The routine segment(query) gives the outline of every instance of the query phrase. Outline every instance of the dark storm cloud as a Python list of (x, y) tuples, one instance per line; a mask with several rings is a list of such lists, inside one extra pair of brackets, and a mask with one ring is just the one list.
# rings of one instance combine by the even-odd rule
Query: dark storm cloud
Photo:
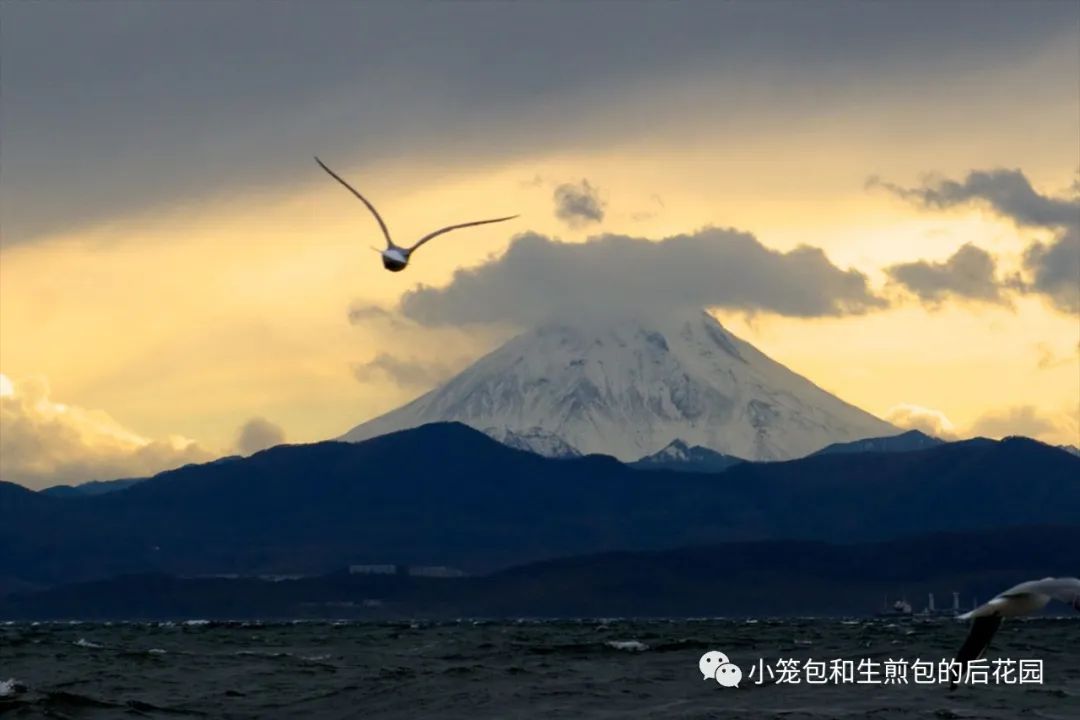
[(883, 307), (885, 303), (868, 289), (866, 276), (854, 270), (843, 270), (832, 264), (820, 249), (802, 246), (785, 253), (767, 249), (753, 235), (732, 230), (708, 229), (692, 234), (675, 236), (658, 242), (617, 235), (598, 236), (584, 243), (562, 243), (538, 234), (517, 235), (504, 255), (477, 267), (457, 271), (448, 287), (420, 287), (402, 296), (401, 313), (425, 325), (507, 322), (526, 326), (562, 314), (626, 312), (663, 312), (682, 308), (723, 307), (801, 317), (840, 315)]
[(256, 417), (249, 420), (239, 429), (235, 445), (237, 450), (244, 455), (249, 455), (267, 448), (285, 443), (285, 432), (280, 426), (261, 417)]
[(1080, 200), (1048, 197), (1035, 191), (1027, 177), (1019, 170), (996, 169), (987, 171), (974, 170), (961, 182), (945, 179), (914, 188), (907, 188), (875, 178), (869, 180), (867, 185), (882, 187), (899, 196), (927, 208), (947, 208), (975, 202), (985, 202), (999, 215), (1010, 218), (1020, 226), (1057, 227), (1080, 222)]
[(580, 183), (564, 183), (555, 188), (554, 195), (556, 217), (572, 227), (580, 227), (588, 224), (601, 222), (605, 216), (604, 205), (599, 196), (597, 189), (589, 183), (587, 179), (583, 179)]
[[(882, 188), (926, 208), (944, 208), (982, 202), (1000, 216), (1011, 220), (1019, 226), (1044, 228), (1054, 231), (1055, 237), (1049, 242), (1036, 242), (1025, 250), (1023, 262), (1027, 278), (1010, 280), (1005, 283), (1014, 289), (1042, 295), (1060, 310), (1070, 313), (1080, 311), (1080, 195), (1070, 198), (1053, 197), (1036, 191), (1021, 170), (971, 171), (964, 181), (942, 179), (914, 188), (907, 188), (875, 178), (868, 180), (868, 186)], [(923, 293), (934, 293), (934, 283), (953, 283), (954, 287), (940, 287), (939, 292), (949, 291), (961, 295), (991, 299), (997, 295), (987, 296), (987, 260), (991, 263), (989, 270), (992, 277), (992, 260), (982, 251), (983, 258), (968, 250), (962, 258), (959, 253), (948, 262), (956, 264), (946, 267), (918, 262), (889, 269), (895, 279), (907, 285), (925, 299), (937, 299)], [(903, 278), (893, 274), (897, 268), (903, 269)]]
[(1063, 311), (1073, 313), (1080, 312), (1080, 228), (1073, 226), (1063, 231), (1050, 243), (1035, 243), (1025, 251), (1024, 266), (1031, 276), (1030, 288), (1047, 296), (1054, 305)]
[[(914, 77), (926, 91), (952, 82), (946, 69), (954, 63), (993, 70), (1074, 31), (1077, 11), (1070, 3), (972, 5), (877, 3), (467, 3), (186, 2), (0, 3), (0, 86), (4, 140), (1, 207), (5, 244), (30, 241), (37, 235), (132, 212), (186, 203), (223, 193), (287, 187), (317, 176), (309, 157), (317, 151), (345, 165), (415, 157), (472, 166), (478, 157), (510, 157), (548, 148), (568, 151), (610, 140), (614, 134), (649, 131), (673, 116), (686, 116), (685, 103), (669, 100), (687, 78), (709, 78), (696, 95), (699, 105), (721, 97), (726, 112), (797, 114), (822, 105), (822, 91), (842, 86), (845, 92), (907, 98)], [(620, 103), (618, 124), (596, 112)]]
[(923, 301), (933, 304), (940, 303), (949, 296), (989, 302), (1003, 302), (1000, 283), (995, 276), (996, 263), (993, 257), (984, 250), (969, 244), (960, 248), (953, 256), (940, 263), (921, 261), (894, 265), (885, 269), (886, 274), (893, 280), (915, 294)]

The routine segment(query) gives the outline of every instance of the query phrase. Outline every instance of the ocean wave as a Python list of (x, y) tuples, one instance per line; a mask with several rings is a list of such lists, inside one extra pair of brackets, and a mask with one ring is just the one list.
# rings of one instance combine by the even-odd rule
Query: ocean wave
[[(103, 709), (120, 707), (119, 705), (76, 693), (65, 691), (45, 691), (43, 699), (38, 703), (49, 710), (55, 707), (74, 708), (96, 708)], [(57, 716), (53, 713), (49, 713), (53, 717)]]
[(93, 649), (99, 649), (103, 647), (102, 645), (88, 640), (84, 638), (80, 638), (72, 644), (76, 646)]
[(240, 650), (232, 653), (237, 656), (266, 658), (275, 659), (286, 657), (293, 657), (293, 653), (285, 652), (255, 651), (250, 650)]
[(0, 698), (9, 698), (27, 691), (27, 686), (14, 678), (9, 678), (8, 680), (0, 681)]
[(654, 651), (661, 652), (700, 650), (711, 649), (715, 643), (709, 642), (702, 640), (690, 638), (683, 638), (667, 642), (663, 642), (655, 645), (651, 648)]
[(649, 646), (637, 640), (626, 640), (622, 641), (616, 640), (608, 641), (604, 644), (612, 649), (636, 652), (642, 652), (648, 650)]

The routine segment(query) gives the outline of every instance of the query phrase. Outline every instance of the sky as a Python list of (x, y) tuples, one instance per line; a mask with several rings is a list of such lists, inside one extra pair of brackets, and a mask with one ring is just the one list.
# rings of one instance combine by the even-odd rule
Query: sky
[[(327, 440), (420, 394), (532, 323), (573, 306), (708, 307), (730, 330), (838, 396), (897, 424), (951, 436), (1026, 434), (1054, 443), (1080, 443), (1080, 6), (1070, 2), (830, 3), (491, 3), (105, 2), (0, 3), (0, 478), (32, 487), (148, 474), (175, 465), (292, 442)], [(520, 213), (517, 220), (447, 235), (426, 246), (403, 273), (386, 273), (369, 248), (382, 244), (378, 227), (360, 203), (314, 165), (315, 153), (367, 195), (402, 243), (449, 223)]]

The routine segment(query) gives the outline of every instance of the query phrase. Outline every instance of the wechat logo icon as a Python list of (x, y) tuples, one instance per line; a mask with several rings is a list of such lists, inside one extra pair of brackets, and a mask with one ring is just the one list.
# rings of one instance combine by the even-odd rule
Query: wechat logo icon
[(705, 680), (713, 679), (720, 685), (724, 687), (737, 687), (742, 678), (742, 671), (737, 665), (733, 664), (725, 654), (717, 651), (709, 651), (702, 655), (699, 661), (699, 670)]

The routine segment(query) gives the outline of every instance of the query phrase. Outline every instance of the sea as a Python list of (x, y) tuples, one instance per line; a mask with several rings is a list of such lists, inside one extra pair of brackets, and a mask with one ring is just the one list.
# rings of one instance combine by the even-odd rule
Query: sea
[(0, 715), (4, 718), (432, 718), (763, 718), (806, 719), (875, 718), (1048, 718), (1080, 719), (1080, 619), (1006, 620), (982, 663), (950, 690), (948, 662), (967, 634), (967, 623), (948, 618), (802, 619), (700, 619), (640, 620), (611, 618), (573, 620), (355, 622), (351, 621), (239, 622), (0, 623)]

